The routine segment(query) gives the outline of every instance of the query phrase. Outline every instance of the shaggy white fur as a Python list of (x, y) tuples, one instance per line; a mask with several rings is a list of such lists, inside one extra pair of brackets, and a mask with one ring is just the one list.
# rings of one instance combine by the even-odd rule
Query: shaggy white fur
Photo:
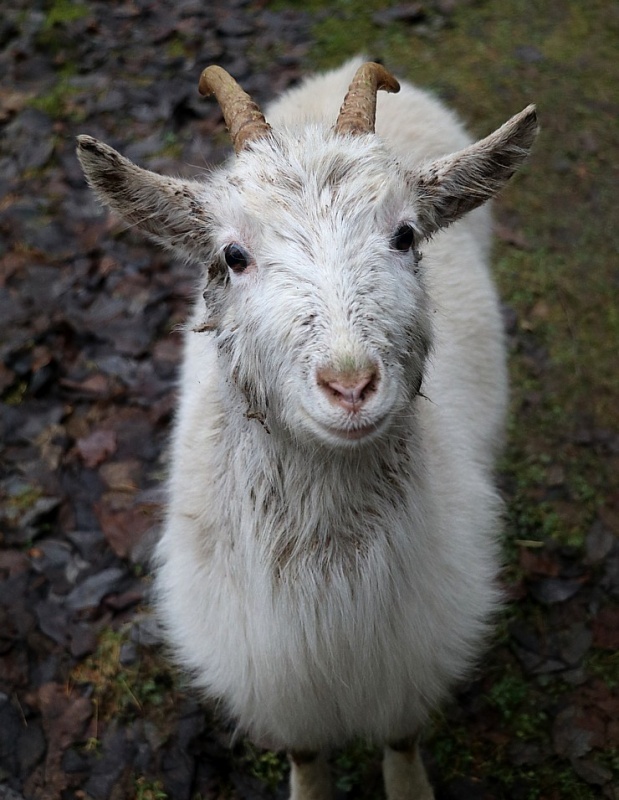
[[(430, 95), (405, 83), (399, 95), (379, 94), (375, 135), (336, 135), (330, 130), (359, 61), (352, 61), (291, 91), (265, 112), (274, 133), (253, 143), (203, 182), (184, 182), (148, 174), (90, 137), (80, 137), (80, 158), (90, 182), (105, 202), (155, 239), (204, 265), (204, 275), (187, 334), (171, 462), (167, 519), (157, 552), (157, 601), (174, 653), (207, 694), (221, 700), (240, 728), (261, 743), (298, 752), (324, 751), (359, 736), (384, 744), (412, 737), (478, 655), (498, 596), (495, 584), (500, 505), (492, 480), (494, 458), (502, 440), (507, 391), (504, 342), (497, 299), (487, 268), (490, 232), (489, 212), (476, 208), (499, 190), (525, 157), (538, 129), (532, 107), (474, 146), (455, 117)], [(390, 800), (428, 799), (432, 794), (415, 746), (410, 754), (386, 750), (385, 777)], [(329, 793), (324, 759), (293, 761), (292, 794), (298, 800), (325, 800)], [(228, 268), (226, 252), (233, 244), (246, 260), (242, 269)], [(409, 248), (400, 245), (400, 232), (415, 238)]]

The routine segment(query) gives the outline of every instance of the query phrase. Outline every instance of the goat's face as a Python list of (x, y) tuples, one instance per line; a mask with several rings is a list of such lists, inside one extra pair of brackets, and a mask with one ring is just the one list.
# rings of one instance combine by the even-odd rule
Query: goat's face
[(431, 339), (417, 243), (421, 238), (414, 201), (414, 190), (404, 173), (373, 135), (345, 139), (310, 129), (299, 139), (266, 139), (240, 155), (229, 170), (217, 177), (207, 193), (213, 231), (208, 254), (210, 263), (205, 312), (215, 326), (222, 365), (254, 415), (266, 418), (270, 429), (282, 425), (297, 438), (316, 437), (328, 443), (346, 446), (375, 438), (400, 416), (419, 389)]
[(89, 137), (80, 137), (78, 154), (91, 186), (115, 211), (156, 240), (205, 265), (207, 274), (203, 328), (215, 336), (223, 371), (248, 414), (264, 421), (274, 431), (285, 431), (298, 439), (349, 447), (368, 442), (392, 429), (419, 390), (431, 338), (428, 306), (418, 248), (420, 241), (495, 195), (524, 159), (537, 131), (535, 112), (530, 106), (485, 139), (455, 154), (408, 171), (398, 165), (373, 133), (373, 102), (366, 86), (394, 89), (398, 84), (380, 66), (368, 64), (358, 70), (333, 132), (311, 127), (299, 134), (272, 132), (256, 106), (221, 69), (211, 67), (202, 75), (207, 92), (214, 86), (224, 100), (238, 158), (204, 183), (162, 178), (135, 166), (110, 148)]

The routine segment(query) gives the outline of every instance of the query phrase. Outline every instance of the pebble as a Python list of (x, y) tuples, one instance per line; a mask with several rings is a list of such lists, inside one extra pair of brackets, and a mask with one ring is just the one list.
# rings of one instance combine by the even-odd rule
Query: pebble
[(142, 614), (134, 617), (130, 635), (131, 641), (136, 644), (149, 647), (160, 644), (163, 639), (162, 631), (153, 615), (147, 614)]
[(121, 725), (112, 722), (106, 731), (101, 741), (99, 757), (93, 762), (92, 770), (84, 785), (84, 791), (94, 800), (108, 800), (125, 769), (131, 765), (136, 749), (134, 743), (128, 739), (125, 731)]
[(96, 630), (84, 623), (78, 623), (72, 625), (70, 629), (70, 652), (73, 657), (77, 659), (82, 659), (86, 656), (92, 654), (96, 649), (98, 640)]
[(586, 537), (585, 543), (586, 559), (586, 563), (594, 565), (603, 561), (610, 553), (617, 540), (610, 530), (598, 519), (593, 524)]
[(427, 12), (426, 7), (421, 3), (407, 3), (391, 6), (384, 10), (378, 11), (372, 14), (372, 19), (375, 24), (383, 27), (395, 22), (399, 22), (409, 24), (415, 24), (425, 19)]
[(97, 607), (105, 596), (120, 590), (121, 583), (127, 574), (126, 570), (118, 567), (111, 567), (87, 578), (70, 592), (66, 599), (66, 605), (68, 609), (76, 611)]
[(34, 608), (35, 614), (40, 630), (53, 641), (62, 646), (66, 646), (68, 639), (68, 624), (69, 616), (67, 608), (65, 604), (53, 599), (47, 599), (36, 604)]
[(583, 779), (587, 783), (591, 785), (601, 786), (611, 781), (614, 776), (612, 771), (603, 765), (593, 760), (585, 759), (573, 759), (572, 766), (577, 775)]
[(564, 578), (545, 578), (531, 583), (530, 590), (535, 599), (546, 605), (550, 605), (564, 602), (574, 596), (582, 587), (582, 582), (576, 579)]
[(17, 742), (17, 758), (19, 771), (22, 776), (27, 776), (41, 761), (46, 753), (47, 745), (44, 733), (41, 724), (36, 720), (29, 720), (27, 726), (23, 727)]
[(554, 749), (558, 755), (573, 759), (582, 757), (592, 749), (593, 733), (581, 726), (583, 712), (574, 706), (570, 706), (560, 711), (554, 719), (552, 734)]
[(0, 784), (0, 800), (25, 800), (22, 794), (14, 790), (10, 786)]

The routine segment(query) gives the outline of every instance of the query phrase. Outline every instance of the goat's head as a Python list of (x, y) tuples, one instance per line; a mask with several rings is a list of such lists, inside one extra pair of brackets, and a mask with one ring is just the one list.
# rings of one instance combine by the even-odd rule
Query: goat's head
[(403, 168), (373, 132), (377, 88), (397, 92), (398, 84), (381, 66), (365, 64), (356, 74), (333, 131), (310, 125), (303, 131), (273, 131), (256, 105), (224, 71), (212, 66), (203, 72), (200, 87), (203, 94), (216, 94), (233, 138), (237, 158), (202, 182), (164, 178), (139, 168), (107, 146), (87, 136), (79, 137), (78, 155), (88, 179), (100, 198), (129, 222), (159, 242), (205, 265), (204, 328), (216, 337), (223, 371), (253, 416), (267, 418), (270, 429), (291, 433), (299, 440), (349, 446), (371, 441), (395, 423), (419, 390), (432, 338), (419, 251), (422, 241), (495, 195), (525, 158), (538, 129), (533, 106), (526, 109), (488, 137), (461, 151), (411, 170)]

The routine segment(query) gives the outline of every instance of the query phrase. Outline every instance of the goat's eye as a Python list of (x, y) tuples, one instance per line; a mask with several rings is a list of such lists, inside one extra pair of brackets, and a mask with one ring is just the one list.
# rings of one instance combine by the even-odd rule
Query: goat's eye
[(237, 273), (243, 272), (248, 266), (250, 261), (250, 257), (247, 251), (239, 245), (235, 243), (231, 243), (224, 248), (224, 256), (226, 263), (231, 270)]
[(391, 241), (392, 247), (397, 250), (404, 252), (409, 250), (415, 245), (415, 231), (409, 224), (403, 224), (396, 231)]

